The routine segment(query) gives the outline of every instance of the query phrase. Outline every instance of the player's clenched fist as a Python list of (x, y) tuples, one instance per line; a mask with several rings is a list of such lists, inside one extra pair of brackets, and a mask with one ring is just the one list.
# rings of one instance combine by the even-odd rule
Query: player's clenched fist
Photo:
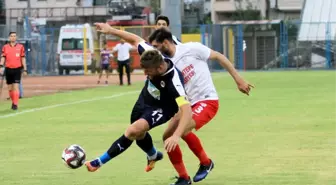
[(252, 87), (253, 89), (254, 87), (254, 86), (243, 80), (239, 81), (238, 80), (237, 85), (238, 89), (243, 93), (247, 95), (249, 95), (249, 93)]

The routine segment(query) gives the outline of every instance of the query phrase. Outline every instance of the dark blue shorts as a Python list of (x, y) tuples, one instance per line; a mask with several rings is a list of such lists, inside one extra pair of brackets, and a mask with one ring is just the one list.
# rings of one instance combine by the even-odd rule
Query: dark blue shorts
[(151, 106), (143, 104), (142, 102), (138, 100), (134, 106), (131, 115), (131, 124), (140, 119), (144, 119), (148, 122), (150, 129), (151, 129), (158, 126), (163, 124), (169, 121), (175, 114), (171, 112), (166, 109), (161, 108), (157, 106)]
[(108, 70), (109, 68), (109, 64), (102, 64), (101, 66), (102, 70)]

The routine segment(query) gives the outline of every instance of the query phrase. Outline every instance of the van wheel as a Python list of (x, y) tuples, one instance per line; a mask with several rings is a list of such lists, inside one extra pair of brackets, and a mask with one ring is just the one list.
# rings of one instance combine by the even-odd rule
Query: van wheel
[(69, 75), (70, 74), (70, 70), (68, 69), (65, 70), (66, 75)]

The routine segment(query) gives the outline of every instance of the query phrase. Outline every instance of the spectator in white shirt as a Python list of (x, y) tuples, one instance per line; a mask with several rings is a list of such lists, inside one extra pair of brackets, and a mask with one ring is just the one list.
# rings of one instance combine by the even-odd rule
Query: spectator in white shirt
[(130, 72), (130, 51), (136, 49), (130, 44), (125, 42), (125, 40), (121, 39), (119, 43), (114, 47), (112, 51), (113, 53), (117, 52), (118, 54), (117, 58), (119, 74), (120, 84), (122, 87), (123, 83), (123, 69), (125, 66), (126, 70), (128, 82), (128, 85), (131, 85)]

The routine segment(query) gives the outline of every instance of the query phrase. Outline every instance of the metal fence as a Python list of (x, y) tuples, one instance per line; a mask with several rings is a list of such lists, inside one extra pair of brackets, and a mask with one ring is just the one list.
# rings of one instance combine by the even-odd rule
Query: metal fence
[[(249, 21), (245, 22), (227, 22), (220, 25), (200, 25), (202, 43), (215, 50), (225, 54), (234, 64), (237, 69), (244, 70), (259, 70), (282, 69), (335, 69), (336, 51), (336, 23), (307, 23), (295, 22), (273, 21)], [(212, 64), (211, 69), (216, 70), (222, 69), (217, 63)], [(245, 44), (246, 49), (243, 48)]]
[[(226, 55), (238, 70), (245, 70), (295, 69), (310, 69), (314, 68), (325, 69), (335, 69), (336, 49), (336, 39), (335, 37), (336, 23), (316, 23), (316, 29), (311, 22), (308, 28), (305, 23), (295, 22), (286, 22), (277, 21), (253, 22), (227, 22), (219, 25), (185, 25), (181, 27), (182, 35), (180, 39), (184, 42), (194, 41), (203, 43), (209, 47)], [(19, 38), (25, 45), (26, 49), (28, 70), (31, 75), (59, 75), (57, 46), (60, 32), (60, 28), (55, 28), (41, 27), (37, 30), (32, 31), (29, 38), (23, 25), (14, 27), (2, 26), (0, 30), (0, 35), (2, 39), (1, 46), (8, 37), (9, 31), (17, 31)], [(134, 33), (145, 39), (153, 32), (154, 26), (137, 27), (121, 27), (121, 29)], [(94, 45), (97, 52), (106, 40), (119, 40), (118, 38), (98, 35), (99, 44)], [(209, 66), (212, 71), (223, 69), (217, 62), (209, 62)], [(133, 56), (134, 64), (133, 68), (139, 68), (138, 62), (139, 58), (134, 52)], [(99, 53), (95, 52), (95, 60), (99, 60)], [(83, 74), (83, 71), (76, 73)], [(99, 68), (98, 62), (96, 67)]]
[(34, 75), (54, 75), (58, 74), (57, 67), (57, 44), (59, 33), (59, 29), (55, 28), (41, 28), (38, 30), (39, 34), (33, 33), (29, 38), (25, 33), (23, 25), (19, 25), (14, 27), (2, 26), (0, 27), (1, 33), (0, 31), (1, 37), (1, 42), (0, 46), (2, 47), (7, 41), (9, 32), (16, 31), (18, 38), (18, 42), (25, 46), (26, 54), (27, 67), (29, 74)]

